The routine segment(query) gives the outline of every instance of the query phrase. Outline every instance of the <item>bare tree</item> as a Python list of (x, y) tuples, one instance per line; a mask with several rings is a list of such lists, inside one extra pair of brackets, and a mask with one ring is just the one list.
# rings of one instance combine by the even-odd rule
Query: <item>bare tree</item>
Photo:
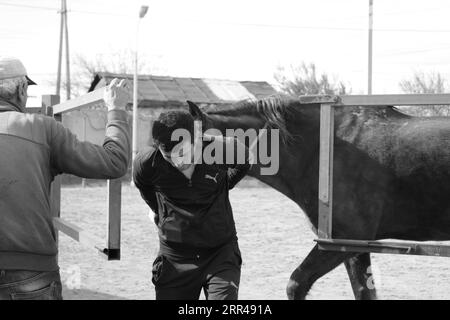
[[(402, 80), (399, 84), (400, 88), (404, 93), (417, 94), (438, 94), (448, 92), (446, 81), (440, 73), (434, 73), (434, 72), (426, 74), (423, 72), (415, 72), (411, 79)], [(431, 106), (418, 106), (402, 107), (403, 110), (408, 113), (419, 116), (450, 116), (450, 107), (443, 105), (433, 105)]]
[(295, 96), (303, 95), (326, 94), (340, 94), (338, 95), (348, 94), (350, 90), (346, 86), (341, 80), (337, 83), (330, 81), (328, 75), (324, 74), (318, 75), (316, 71), (316, 67), (314, 63), (307, 64), (303, 62), (298, 66), (292, 66), (291, 64), (289, 71), (284, 67), (279, 66), (274, 76), (280, 87), (280, 88), (284, 93)]
[[(93, 58), (89, 58), (82, 54), (77, 54), (73, 57), (71, 67), (72, 72), (71, 81), (71, 98), (86, 94), (96, 74), (100, 72), (105, 72), (121, 74), (132, 74), (134, 71), (134, 53), (130, 50), (122, 50), (113, 53), (105, 54), (98, 54)], [(141, 57), (138, 64), (138, 69), (140, 74), (150, 73), (150, 67), (145, 58)], [(55, 85), (56, 81), (50, 81), (50, 85)], [(66, 87), (64, 81), (62, 87)]]

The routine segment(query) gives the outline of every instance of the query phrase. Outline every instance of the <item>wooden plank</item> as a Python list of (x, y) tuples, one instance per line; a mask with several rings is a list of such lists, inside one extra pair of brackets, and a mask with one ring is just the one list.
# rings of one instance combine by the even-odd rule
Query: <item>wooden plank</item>
[(63, 113), (97, 105), (100, 103), (103, 103), (103, 97), (105, 88), (101, 88), (96, 90), (79, 97), (75, 98), (53, 106), (53, 114), (61, 114)]
[(98, 252), (105, 254), (107, 249), (101, 245), (102, 239), (96, 237), (90, 234), (81, 228), (72, 223), (60, 218), (53, 218), (53, 225), (58, 231), (62, 232), (76, 241), (90, 248), (94, 249)]
[(318, 232), (319, 238), (323, 238), (328, 239), (332, 238), (332, 212), (333, 172), (334, 126), (334, 108), (329, 104), (321, 104), (320, 127), (320, 138), (319, 173), (319, 184), (318, 195), (319, 201), (318, 208), (319, 212), (318, 223)]
[[(108, 180), (108, 239), (106, 248), (100, 245), (103, 241), (80, 228), (75, 225), (60, 218), (61, 212), (61, 176), (56, 176), (51, 186), (51, 211), (54, 218), (53, 222), (56, 229), (66, 234), (75, 240), (85, 245), (94, 249), (110, 260), (120, 260), (120, 254), (121, 218), (121, 180)], [(90, 106), (103, 101), (103, 96), (104, 88), (102, 88), (82, 97), (71, 100), (59, 105), (59, 97), (53, 95), (43, 96), (42, 101), (42, 108), (48, 116), (53, 116), (58, 121), (62, 121), (62, 114), (65, 112), (76, 110), (82, 107)], [(58, 233), (56, 237), (58, 242)]]
[(389, 241), (379, 240), (375, 241), (361, 240), (335, 239), (316, 239), (319, 249), (323, 250), (347, 252), (365, 252), (395, 254), (399, 254), (420, 255), (442, 257), (450, 257), (450, 245), (445, 245), (438, 243), (406, 241)]
[(304, 96), (299, 96), (298, 99), (302, 104), (326, 104), (324, 103), (331, 104), (338, 104), (340, 100), (339, 96), (331, 95), (306, 95)]
[(60, 217), (61, 215), (61, 205), (60, 207), (61, 201), (61, 176), (56, 176), (53, 181), (51, 185), (51, 191), (50, 195), (51, 203), (51, 208), (52, 216), (55, 217)]
[(121, 190), (122, 184), (120, 179), (116, 179), (112, 180), (108, 180), (107, 186), (108, 188), (108, 197), (107, 201), (108, 207), (108, 221), (107, 244), (108, 254), (109, 260), (120, 260), (121, 232)]
[[(56, 176), (51, 184), (50, 195), (50, 200), (51, 212), (53, 217), (60, 217), (61, 192), (61, 176)], [(45, 110), (46, 115), (51, 117), (55, 115), (53, 115), (53, 106), (59, 103), (60, 99), (58, 95), (42, 95), (42, 109)], [(54, 117), (57, 121), (61, 121), (61, 117), (59, 116)]]
[(340, 96), (340, 102), (336, 103), (336, 105), (343, 106), (384, 106), (388, 105), (397, 106), (429, 105), (450, 105), (450, 94), (394, 94), (392, 95), (346, 95)]

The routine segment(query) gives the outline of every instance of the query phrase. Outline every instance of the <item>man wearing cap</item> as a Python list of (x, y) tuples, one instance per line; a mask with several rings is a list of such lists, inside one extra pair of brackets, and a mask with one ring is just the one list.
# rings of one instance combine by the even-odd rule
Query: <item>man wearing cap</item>
[(56, 233), (52, 223), (50, 208), (50, 185), (56, 174), (67, 173), (86, 178), (103, 179), (119, 178), (127, 172), (130, 152), (129, 128), (125, 106), (131, 100), (127, 82), (114, 79), (105, 91), (104, 99), (108, 109), (108, 119), (106, 127), (106, 136), (102, 146), (80, 141), (67, 129), (52, 118), (39, 115), (25, 114), (27, 97), (27, 87), (36, 83), (29, 79), (22, 63), (18, 59), (0, 57), (0, 299), (33, 299), (46, 300), (61, 299), (61, 283), (57, 259)]

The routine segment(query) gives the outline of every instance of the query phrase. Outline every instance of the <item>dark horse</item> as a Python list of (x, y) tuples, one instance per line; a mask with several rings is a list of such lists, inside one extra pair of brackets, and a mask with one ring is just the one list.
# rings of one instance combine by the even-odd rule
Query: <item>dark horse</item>
[[(441, 117), (427, 118), (408, 116), (393, 107), (344, 107), (336, 109), (335, 124), (334, 179), (333, 238), (370, 240), (391, 238), (422, 241), (431, 240), (450, 240), (450, 118)], [(320, 108), (318, 104), (300, 104), (297, 99), (278, 95), (257, 101), (244, 101), (227, 108), (210, 107), (203, 111), (193, 103), (189, 103), (191, 112), (195, 118), (203, 120), (203, 128), (216, 128), (224, 133), (226, 128), (259, 129), (266, 126), (280, 130), (280, 166), (276, 175), (260, 175), (260, 165), (254, 165), (249, 174), (279, 191), (297, 203), (306, 214), (313, 225), (317, 230), (318, 218), (319, 130)], [(370, 274), (370, 253), (362, 253), (321, 251), (316, 245), (291, 276), (287, 288), (287, 294), (289, 299), (304, 299), (315, 281), (344, 261), (356, 299), (376, 299), (376, 291), (372, 286), (368, 286)]]

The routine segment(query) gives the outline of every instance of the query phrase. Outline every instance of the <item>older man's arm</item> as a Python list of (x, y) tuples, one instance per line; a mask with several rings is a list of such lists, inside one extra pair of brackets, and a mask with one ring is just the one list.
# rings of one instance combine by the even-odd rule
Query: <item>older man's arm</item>
[(130, 98), (130, 94), (125, 81), (123, 80), (119, 83), (117, 79), (114, 79), (105, 91), (105, 99), (108, 109), (108, 120), (106, 128), (105, 140), (101, 146), (80, 140), (60, 123), (50, 118), (47, 118), (48, 123), (47, 127), (48, 129), (49, 143), (51, 155), (51, 163), (54, 175), (62, 173), (69, 173), (83, 178), (104, 179), (118, 178), (124, 175), (127, 171), (131, 153), (131, 146), (129, 132), (128, 116), (125, 107)]

